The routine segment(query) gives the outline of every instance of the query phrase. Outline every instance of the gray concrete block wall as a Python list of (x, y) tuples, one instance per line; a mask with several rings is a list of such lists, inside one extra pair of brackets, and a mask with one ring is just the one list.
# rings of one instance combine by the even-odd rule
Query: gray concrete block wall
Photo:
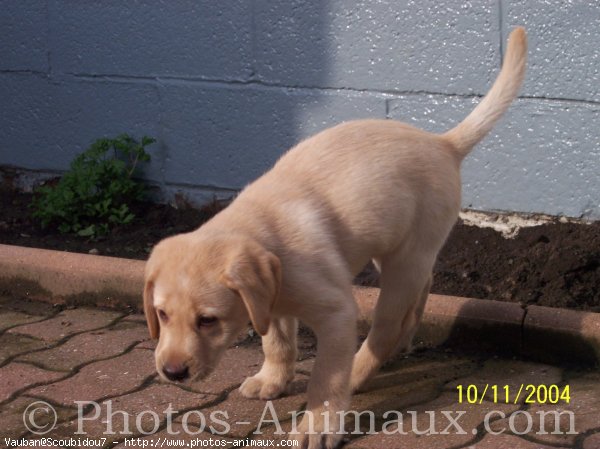
[(201, 1), (89, 2), (59, 0), (49, 2), (49, 21), (57, 26), (52, 28), (52, 46), (59, 50), (54, 53), (53, 62), (61, 72), (77, 75), (115, 75), (129, 77), (172, 77), (185, 79), (246, 80), (252, 75), (252, 1)]
[(600, 78), (600, 4), (585, 1), (491, 0), (481, 2), (386, 0), (274, 0), (223, 1), (201, 0), (110, 2), (81, 2), (73, 0), (0, 0), (0, 164), (54, 173), (66, 169), (70, 160), (96, 138), (126, 132), (138, 136), (146, 134), (159, 138), (144, 176), (169, 196), (180, 191), (200, 201), (215, 193), (227, 196), (264, 172), (285, 150), (301, 139), (341, 121), (369, 117), (399, 119), (432, 131), (443, 131), (455, 125), (476, 105), (498, 73), (507, 35), (516, 24), (527, 27), (530, 43), (530, 65), (521, 96), (501, 122), (464, 162), (463, 206), (485, 210), (502, 210), (600, 218)]
[(47, 6), (44, 2), (36, 0), (10, 1), (4, 0), (0, 2), (0, 35), (2, 39), (0, 47), (0, 71), (4, 72), (28, 70), (47, 73), (48, 69), (47, 47), (49, 34), (48, 33)]
[(383, 92), (406, 91), (440, 91), (457, 94), (484, 93), (493, 77), (499, 56), (499, 29), (498, 8), (495, 2), (474, 2), (473, 6), (466, 8), (459, 2), (442, 2), (434, 0), (422, 0), (417, 2), (364, 0), (360, 1), (335, 0), (311, 2), (297, 1), (257, 2), (257, 28), (256, 63), (258, 79), (271, 84), (297, 85), (324, 88), (371, 90)]
[[(298, 139), (298, 135), (309, 136), (337, 122), (363, 117), (385, 118), (385, 103), (380, 98), (366, 94), (331, 92), (318, 93), (311, 89), (271, 89), (256, 85), (240, 87), (168, 84), (164, 86), (163, 102), (165, 115), (164, 124), (164, 142), (170, 150), (164, 172), (166, 182), (193, 185), (201, 179), (204, 185), (223, 188), (239, 188), (246, 182), (259, 176), (279, 158), (283, 151), (293, 145)], [(189, 112), (202, 109), (203, 113), (200, 117)], [(291, 119), (296, 120), (294, 127), (289, 126)], [(251, 126), (239, 126), (249, 122)]]

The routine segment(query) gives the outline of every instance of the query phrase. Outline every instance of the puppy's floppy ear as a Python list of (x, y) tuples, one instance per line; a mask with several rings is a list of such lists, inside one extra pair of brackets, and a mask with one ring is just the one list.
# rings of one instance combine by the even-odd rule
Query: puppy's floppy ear
[(150, 279), (146, 279), (144, 290), (144, 311), (150, 335), (152, 339), (159, 339), (160, 328), (156, 312), (153, 304), (154, 296), (154, 284)]
[(242, 245), (236, 253), (230, 258), (220, 279), (226, 286), (240, 295), (248, 312), (255, 330), (262, 336), (267, 333), (270, 323), (272, 309), (278, 298), (281, 284), (281, 264), (279, 258), (259, 245), (252, 241)]

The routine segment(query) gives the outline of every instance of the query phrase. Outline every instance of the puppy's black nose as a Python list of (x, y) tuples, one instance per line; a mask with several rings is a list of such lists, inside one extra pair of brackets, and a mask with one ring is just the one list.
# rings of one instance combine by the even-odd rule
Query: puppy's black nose
[(174, 381), (183, 381), (189, 377), (189, 370), (187, 366), (180, 364), (170, 364), (166, 363), (168, 364), (163, 365), (163, 373), (169, 380)]

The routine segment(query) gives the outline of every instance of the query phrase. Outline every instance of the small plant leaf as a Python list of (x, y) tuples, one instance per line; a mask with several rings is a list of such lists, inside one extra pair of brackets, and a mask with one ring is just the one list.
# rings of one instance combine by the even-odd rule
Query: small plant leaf
[(92, 224), (87, 227), (82, 229), (77, 232), (78, 235), (84, 237), (90, 237), (94, 235), (95, 233), (95, 226)]
[(110, 232), (111, 225), (131, 223), (135, 217), (128, 205), (142, 198), (145, 192), (145, 185), (131, 177), (139, 163), (150, 161), (150, 155), (145, 151), (145, 147), (157, 141), (151, 137), (143, 136), (140, 142), (126, 134), (122, 134), (113, 139), (101, 138), (92, 143), (88, 149), (74, 158), (70, 165), (70, 170), (63, 175), (55, 186), (43, 186), (37, 189), (31, 205), (32, 216), (39, 221), (42, 227), (54, 226), (62, 233), (74, 232), (83, 237), (95, 237)]

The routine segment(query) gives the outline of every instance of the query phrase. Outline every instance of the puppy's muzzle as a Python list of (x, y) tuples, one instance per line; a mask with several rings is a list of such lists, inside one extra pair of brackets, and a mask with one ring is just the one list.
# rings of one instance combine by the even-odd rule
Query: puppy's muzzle
[(162, 370), (167, 379), (171, 381), (178, 382), (183, 381), (189, 378), (189, 370), (187, 366), (183, 364), (171, 364), (167, 363), (163, 365)]

